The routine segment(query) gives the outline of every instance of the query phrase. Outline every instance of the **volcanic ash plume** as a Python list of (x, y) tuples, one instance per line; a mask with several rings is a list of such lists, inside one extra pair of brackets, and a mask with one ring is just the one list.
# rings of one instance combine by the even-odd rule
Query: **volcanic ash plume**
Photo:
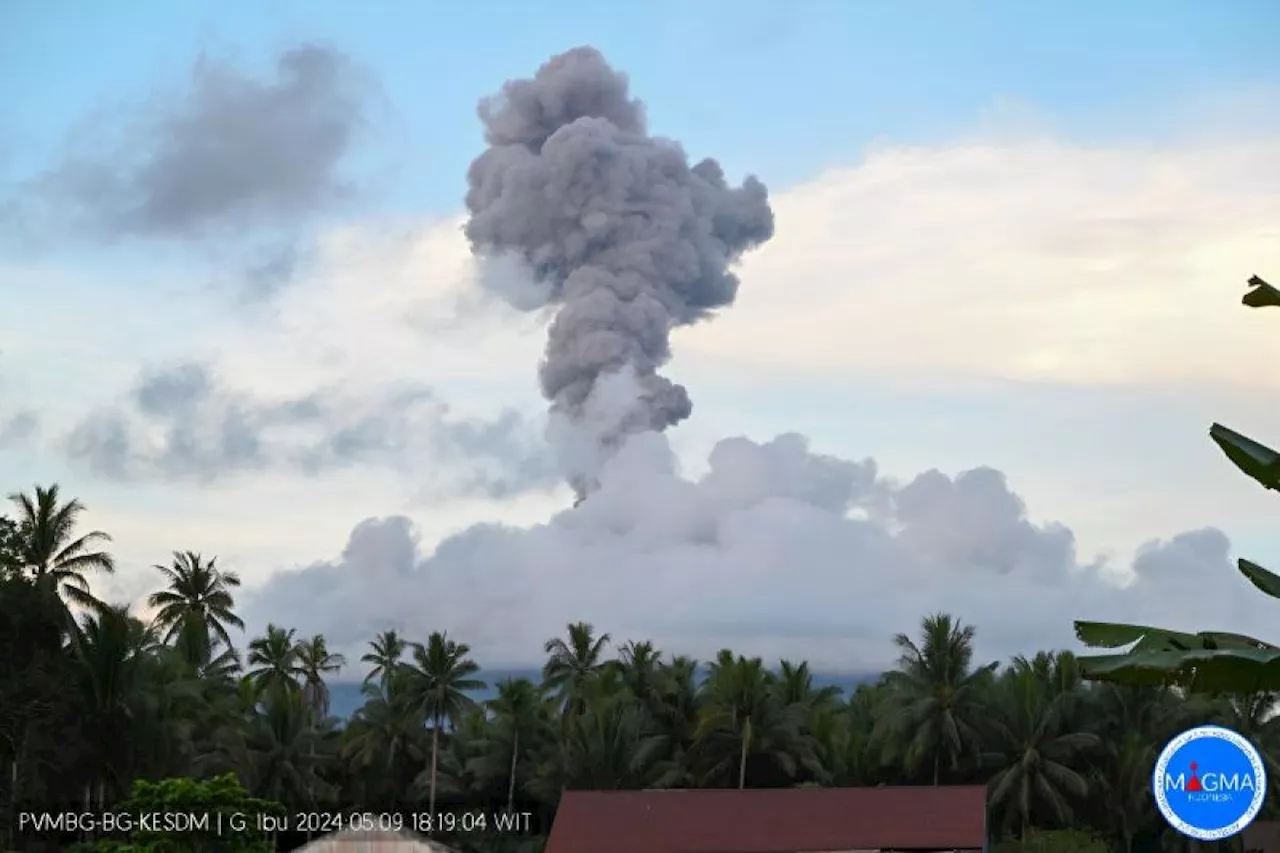
[(728, 270), (744, 251), (771, 238), (775, 224), (764, 184), (751, 176), (738, 188), (729, 186), (717, 161), (708, 158), (691, 167), (679, 143), (648, 135), (642, 103), (629, 97), (627, 76), (613, 70), (597, 50), (583, 46), (550, 59), (531, 79), (509, 81), (498, 95), (481, 101), (479, 109), (489, 147), (470, 166), (466, 233), (477, 255), (492, 257), (512, 255), (522, 258), (545, 289), (547, 302), (560, 308), (551, 324), (539, 381), (560, 433), (588, 438), (570, 477), (581, 496), (591, 486), (592, 470), (631, 433), (664, 429), (688, 417), (692, 406), (686, 390), (656, 372), (670, 358), (670, 329), (698, 321), (735, 298), (739, 280)]

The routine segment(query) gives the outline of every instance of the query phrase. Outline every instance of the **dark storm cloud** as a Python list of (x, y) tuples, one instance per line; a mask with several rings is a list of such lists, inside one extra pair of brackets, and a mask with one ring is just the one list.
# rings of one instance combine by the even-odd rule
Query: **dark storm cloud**
[[(189, 86), (181, 96), (158, 103), (120, 129), (110, 120), (99, 120), (93, 140), (78, 140), (67, 157), (38, 180), (34, 189), (49, 218), (66, 216), (98, 236), (188, 238), (242, 232), (255, 226), (292, 225), (298, 219), (348, 198), (355, 189), (341, 174), (341, 164), (353, 147), (365, 121), (368, 87), (344, 54), (328, 46), (302, 45), (277, 56), (272, 74), (262, 80), (214, 57), (202, 56), (193, 68)], [(120, 140), (107, 151), (97, 137)]]
[(64, 440), (66, 452), (101, 475), (121, 479), (165, 479), (209, 482), (249, 472), (284, 470), (313, 474), (355, 466), (385, 467), (411, 475), (430, 474), (428, 497), (471, 495), (503, 497), (551, 486), (555, 478), (543, 444), (518, 413), (508, 411), (489, 421), (459, 417), (426, 386), (391, 386), (367, 394), (327, 388), (291, 398), (268, 400), (222, 387), (204, 364), (188, 363), (142, 374), (125, 400), (115, 407), (96, 412), (81, 421)]

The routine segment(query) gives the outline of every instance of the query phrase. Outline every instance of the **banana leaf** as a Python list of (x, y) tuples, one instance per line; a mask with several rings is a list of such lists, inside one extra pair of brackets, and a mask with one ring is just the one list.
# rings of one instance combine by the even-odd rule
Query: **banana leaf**
[(1280, 306), (1280, 291), (1255, 274), (1248, 280), (1247, 285), (1250, 289), (1242, 299), (1243, 304), (1252, 308)]
[(1280, 598), (1280, 577), (1248, 560), (1240, 559), (1237, 566), (1243, 575), (1261, 591), (1274, 598)]
[(1223, 648), (1219, 649), (1176, 649), (1112, 655), (1083, 656), (1079, 658), (1082, 677), (1091, 680), (1132, 684), (1180, 686), (1193, 693), (1249, 693), (1280, 690), (1280, 649)]
[(1077, 637), (1089, 647), (1111, 649), (1130, 646), (1128, 652), (1078, 657), (1082, 676), (1089, 680), (1149, 685), (1177, 685), (1194, 692), (1251, 692), (1280, 689), (1280, 648), (1255, 638), (1229, 632), (1203, 632), (1192, 634), (1139, 625), (1087, 622), (1076, 622)]
[[(1261, 691), (1280, 691), (1280, 647), (1254, 638), (1230, 632), (1201, 632), (1192, 634), (1143, 625), (1076, 621), (1076, 636), (1090, 648), (1127, 651), (1078, 657), (1082, 677), (1090, 680), (1149, 685), (1176, 685), (1193, 692), (1224, 693), (1249, 693)], [(1280, 490), (1280, 453), (1216, 422), (1210, 429), (1210, 437), (1240, 470), (1270, 490)], [(1241, 559), (1237, 563), (1239, 571), (1260, 591), (1274, 598), (1280, 598), (1280, 577), (1250, 561)], [(1249, 279), (1244, 304), (1251, 307), (1280, 306), (1280, 291), (1255, 275)]]
[(1280, 489), (1280, 455), (1273, 449), (1251, 439), (1215, 422), (1210, 429), (1210, 437), (1233, 463), (1243, 472), (1266, 488), (1273, 490)]

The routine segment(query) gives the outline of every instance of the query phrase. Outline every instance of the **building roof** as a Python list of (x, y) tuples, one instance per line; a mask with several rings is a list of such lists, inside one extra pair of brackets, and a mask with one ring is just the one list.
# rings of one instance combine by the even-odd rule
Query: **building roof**
[(982, 786), (663, 790), (647, 791), (568, 791), (562, 796), (545, 853), (793, 853), (865, 849), (922, 850), (982, 850), (986, 840), (986, 789)]

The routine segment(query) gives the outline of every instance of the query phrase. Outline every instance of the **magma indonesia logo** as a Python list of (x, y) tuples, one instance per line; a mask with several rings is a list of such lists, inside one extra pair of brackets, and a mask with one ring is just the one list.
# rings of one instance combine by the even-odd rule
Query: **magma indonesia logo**
[(1259, 813), (1266, 795), (1267, 777), (1261, 756), (1249, 741), (1234, 731), (1216, 726), (1203, 726), (1186, 731), (1171, 740), (1160, 754), (1153, 775), (1153, 791), (1159, 811), (1173, 828), (1194, 840), (1211, 841), (1228, 838), (1242, 832)]

